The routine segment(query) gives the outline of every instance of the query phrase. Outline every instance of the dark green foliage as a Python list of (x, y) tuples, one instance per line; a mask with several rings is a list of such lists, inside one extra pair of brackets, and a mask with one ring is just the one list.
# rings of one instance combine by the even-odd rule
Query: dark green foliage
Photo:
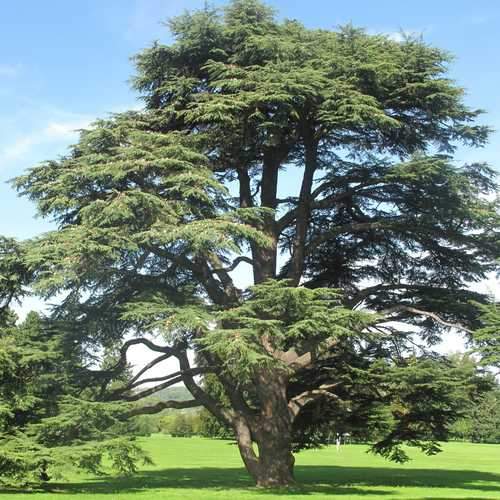
[[(483, 164), (456, 165), (452, 155), (458, 145), (483, 146), (490, 129), (474, 123), (480, 112), (463, 104), (464, 91), (447, 76), (448, 54), (410, 36), (401, 43), (348, 26), (335, 31), (307, 29), (296, 21), (277, 21), (271, 9), (254, 0), (233, 0), (221, 13), (209, 8), (171, 20), (174, 41), (169, 47), (157, 43), (136, 56), (135, 86), (145, 103), (145, 109), (97, 121), (61, 159), (40, 164), (13, 182), (17, 189), (36, 203), (42, 216), (55, 220), (59, 228), (23, 245), (21, 262), (36, 292), (45, 297), (65, 296), (53, 314), (79, 347), (82, 358), (102, 364), (96, 353), (114, 353), (117, 362), (92, 375), (96, 389), (91, 396), (103, 402), (139, 400), (182, 381), (194, 398), (190, 401), (165, 401), (130, 411), (133, 415), (200, 405), (235, 432), (246, 467), (262, 487), (291, 483), (293, 432), (328, 401), (332, 420), (345, 421), (345, 413), (353, 414), (351, 427), (370, 425), (368, 415), (387, 414), (384, 405), (391, 405), (390, 426), (374, 450), (399, 461), (405, 458), (399, 445), (406, 441), (434, 454), (436, 439), (446, 438), (448, 423), (456, 419), (463, 378), (454, 370), (445, 370), (428, 352), (453, 326), (470, 331), (482, 325), (476, 303), (488, 304), (489, 298), (469, 288), (499, 266), (499, 219), (494, 170)], [(158, 385), (141, 391), (144, 380), (125, 375), (127, 350), (139, 342), (159, 354), (153, 365), (175, 356), (181, 371), (150, 380)], [(244, 263), (251, 266), (255, 286), (243, 291), (236, 287), (231, 272)], [(301, 176), (282, 198), (277, 195), (285, 174), (293, 181), (297, 173)], [(213, 394), (195, 378), (209, 373), (216, 381)], [(298, 448), (313, 440), (312, 433), (303, 429)], [(190, 366), (189, 350), (196, 351), (196, 367)], [(122, 343), (133, 334), (149, 335)], [(11, 269), (9, 257), (2, 266)]]
[(500, 391), (497, 386), (496, 390), (486, 393), (473, 407), (469, 408), (465, 415), (454, 424), (451, 429), (451, 434), (453, 438), (464, 441), (488, 443), (500, 443)]
[[(480, 368), (474, 360), (466, 355), (461, 356), (408, 358), (393, 365), (378, 361), (369, 363), (365, 352), (359, 358), (344, 364), (338, 360), (324, 367), (330, 371), (335, 370), (335, 379), (339, 384), (335, 392), (344, 400), (332, 402), (325, 400), (304, 410), (294, 423), (294, 441), (296, 450), (324, 445), (335, 440), (336, 433), (348, 433), (356, 441), (376, 443), (371, 450), (394, 460), (405, 461), (407, 457), (398, 444), (404, 443), (419, 447), (430, 454), (439, 450), (436, 440), (446, 440), (448, 436), (455, 436), (455, 426), (478, 410), (485, 400), (490, 400), (492, 392), (497, 386), (491, 373)], [(492, 419), (477, 418), (475, 422), (487, 421)]]
[(477, 347), (477, 351), (481, 356), (483, 364), (493, 366), (498, 370), (500, 367), (500, 306), (497, 302), (490, 304), (475, 304), (480, 312), (480, 327), (473, 334), (473, 338)]
[(13, 239), (7, 238), (0, 236), (0, 326), (12, 321), (12, 317), (9, 318), (10, 314), (9, 307), (13, 302), (20, 301), (27, 292), (27, 286), (32, 279), (32, 274), (28, 268), (24, 259), (24, 250), (23, 246)]
[[(500, 385), (497, 377), (488, 370), (486, 375), (476, 380), (477, 389), (474, 394), (471, 394), (469, 399), (462, 409), (461, 418), (455, 422), (451, 428), (451, 436), (456, 439), (475, 442), (492, 443), (500, 443)], [(471, 358), (464, 358), (462, 365), (464, 369), (473, 369), (478, 371), (478, 361)], [(491, 360), (491, 358), (485, 357), (479, 360), (482, 365)]]
[(187, 415), (183, 413), (177, 413), (173, 418), (171, 423), (164, 430), (168, 433), (173, 437), (190, 437), (197, 433), (197, 428), (196, 430), (193, 421), (194, 419), (192, 415)]
[(210, 438), (221, 439), (234, 439), (234, 433), (230, 427), (219, 421), (211, 414), (206, 410), (202, 410), (199, 415), (199, 426), (198, 431), (201, 436)]
[(28, 484), (48, 480), (73, 467), (100, 473), (103, 469), (102, 458), (107, 455), (115, 469), (123, 473), (136, 471), (136, 461), (147, 458), (132, 440), (118, 438), (128, 426), (123, 420), (128, 408), (122, 404), (101, 404), (89, 401), (95, 390), (90, 379), (89, 388), (85, 388), (84, 369), (79, 358), (79, 346), (68, 343), (64, 334), (53, 324), (34, 313), (30, 313), (24, 322), (17, 326), (13, 324), (0, 327), (0, 482)]
[(389, 393), (391, 412), (395, 421), (389, 433), (380, 441), (373, 446), (373, 451), (398, 462), (404, 462), (409, 458), (400, 445), (404, 443), (420, 447), (428, 456), (440, 452), (438, 441), (446, 440), (449, 434), (449, 427), (467, 406), (473, 391), (472, 381), (450, 363), (428, 360), (419, 361), (411, 359), (402, 366), (395, 368), (386, 381), (381, 383), (380, 390)]
[[(220, 327), (210, 328), (199, 342), (203, 350), (225, 361), (224, 371), (231, 376), (239, 379), (240, 383), (249, 382), (257, 367), (273, 367), (280, 364), (275, 353), (293, 349), (299, 352), (306, 352), (310, 344), (319, 346), (319, 351), (324, 350), (332, 343), (339, 343), (346, 338), (353, 343), (362, 330), (376, 320), (374, 315), (353, 310), (343, 307), (340, 295), (337, 290), (317, 288), (294, 287), (285, 281), (269, 280), (263, 283), (250, 288), (243, 304), (235, 308), (226, 310), (216, 316)], [(282, 367), (285, 371), (290, 368), (284, 358)]]

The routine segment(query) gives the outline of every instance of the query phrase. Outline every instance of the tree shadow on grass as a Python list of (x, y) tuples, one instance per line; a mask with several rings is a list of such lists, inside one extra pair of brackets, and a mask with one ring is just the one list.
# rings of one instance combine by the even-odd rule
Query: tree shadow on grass
[[(304, 495), (318, 493), (343, 496), (356, 495), (374, 495), (387, 497), (393, 494), (392, 488), (407, 487), (444, 488), (482, 492), (497, 492), (500, 499), (500, 474), (467, 470), (456, 470), (366, 467), (318, 466), (297, 466), (296, 476), (300, 486), (281, 492), (292, 496), (296, 494)], [(130, 477), (121, 477), (105, 476), (79, 482), (57, 483), (50, 483), (43, 490), (58, 493), (114, 494), (146, 491), (152, 489), (175, 489), (226, 490), (236, 489), (250, 490), (255, 494), (268, 495), (270, 491), (256, 489), (251, 479), (243, 468), (223, 468), (208, 467), (204, 468), (170, 468), (161, 470), (141, 471)], [(27, 493), (27, 491), (15, 490), (10, 489), (9, 493)], [(7, 491), (0, 489), (0, 494)]]

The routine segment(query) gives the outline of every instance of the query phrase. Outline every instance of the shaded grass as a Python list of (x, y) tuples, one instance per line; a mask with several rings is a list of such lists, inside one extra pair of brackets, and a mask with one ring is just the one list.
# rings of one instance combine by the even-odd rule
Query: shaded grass
[(15, 490), (0, 490), (0, 499), (61, 500), (71, 498), (77, 500), (102, 499), (112, 500), (147, 499), (229, 499), (233, 500), (254, 498), (269, 499), (290, 497), (296, 499), (326, 498), (371, 499), (473, 499), (500, 498), (500, 446), (457, 443), (445, 444), (443, 453), (434, 457), (426, 457), (413, 452), (414, 461), (404, 465), (393, 464), (367, 453), (363, 445), (347, 445), (339, 453), (333, 448), (307, 451), (297, 456), (296, 477), (301, 486), (287, 491), (267, 491), (257, 490), (241, 465), (236, 447), (229, 442), (196, 438), (173, 438), (157, 435), (144, 440), (144, 445), (151, 453), (156, 465), (144, 468), (132, 477), (92, 477), (72, 476), (65, 482), (49, 484), (46, 492), (31, 492)]

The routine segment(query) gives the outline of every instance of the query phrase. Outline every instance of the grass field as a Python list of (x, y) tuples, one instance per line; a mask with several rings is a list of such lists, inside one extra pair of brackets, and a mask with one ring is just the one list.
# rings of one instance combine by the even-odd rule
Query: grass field
[(391, 464), (383, 459), (366, 453), (366, 447), (361, 445), (347, 445), (339, 452), (332, 448), (304, 452), (297, 455), (296, 476), (302, 487), (286, 492), (269, 492), (255, 489), (241, 465), (236, 447), (229, 442), (196, 438), (173, 438), (157, 435), (143, 440), (156, 464), (145, 468), (129, 479), (110, 476), (97, 478), (77, 476), (64, 483), (52, 484), (49, 492), (27, 492), (0, 490), (0, 500), (65, 500), (69, 498), (76, 500), (127, 500), (227, 499), (235, 500), (256, 499), (269, 500), (288, 497), (295, 500), (339, 497), (347, 500), (398, 499), (500, 499), (500, 445), (449, 443), (444, 446), (444, 452), (434, 458), (412, 453), (414, 460), (404, 465)]

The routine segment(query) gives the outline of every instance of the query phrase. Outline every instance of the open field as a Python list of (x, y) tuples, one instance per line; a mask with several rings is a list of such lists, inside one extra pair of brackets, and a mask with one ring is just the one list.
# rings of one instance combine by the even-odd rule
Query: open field
[(231, 499), (270, 499), (290, 497), (295, 500), (338, 497), (348, 499), (406, 499), (500, 499), (500, 445), (449, 443), (444, 446), (444, 452), (436, 457), (427, 457), (413, 452), (414, 460), (404, 465), (393, 464), (365, 452), (367, 447), (360, 445), (347, 445), (338, 453), (334, 447), (300, 453), (297, 457), (296, 475), (302, 486), (294, 491), (280, 493), (256, 490), (242, 467), (236, 447), (229, 442), (197, 438), (173, 438), (157, 435), (143, 441), (155, 462), (154, 466), (146, 467), (132, 478), (102, 477), (72, 477), (65, 483), (51, 484), (51, 492), (24, 492), (0, 490), (0, 500), (65, 500), (69, 498), (76, 500), (122, 500)]

